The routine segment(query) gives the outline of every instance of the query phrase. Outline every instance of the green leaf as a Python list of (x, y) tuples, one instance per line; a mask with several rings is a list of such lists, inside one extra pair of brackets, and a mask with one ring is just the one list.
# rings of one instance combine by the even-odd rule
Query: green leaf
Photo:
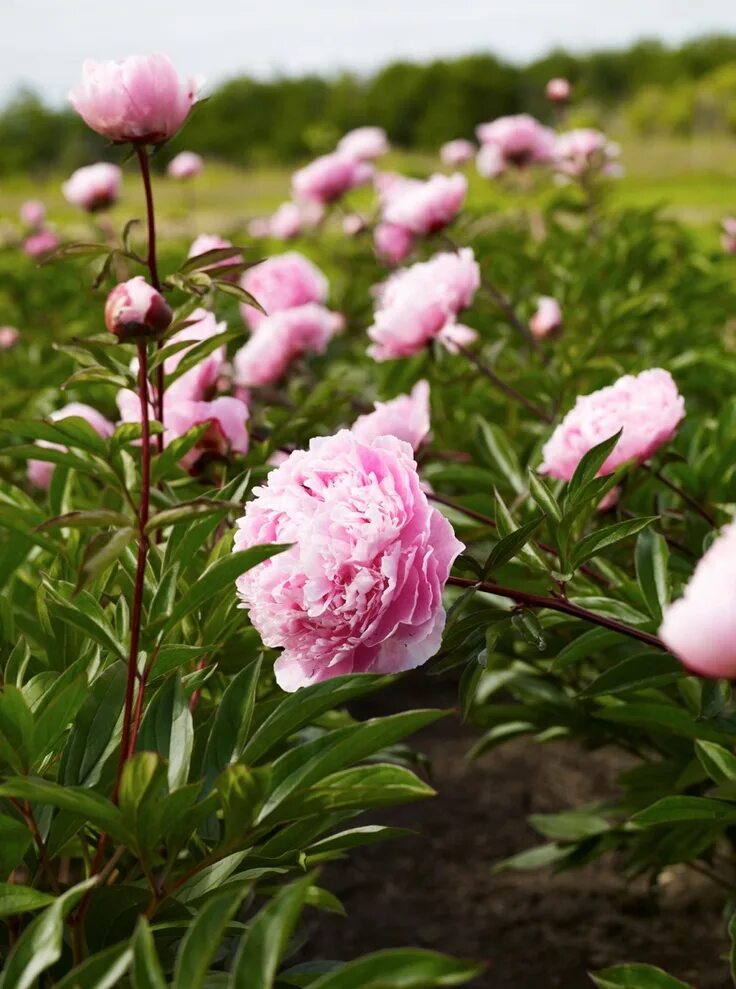
[(532, 827), (542, 835), (554, 841), (578, 841), (608, 832), (611, 826), (601, 815), (585, 808), (550, 814), (532, 814), (528, 819)]
[(124, 834), (120, 812), (109, 800), (97, 793), (81, 787), (61, 786), (51, 781), (38, 778), (24, 777), (17, 777), (0, 784), (0, 797), (10, 797), (59, 808), (84, 817), (101, 831), (107, 831), (115, 838), (122, 839)]
[(496, 543), (484, 564), (483, 573), (485, 577), (500, 568), (520, 553), (543, 520), (544, 516), (536, 516), (512, 532), (505, 536)]
[(149, 924), (145, 917), (141, 916), (138, 921), (132, 940), (133, 955), (132, 972), (131, 970), (133, 989), (166, 989), (166, 983), (156, 951), (154, 940)]
[(248, 889), (245, 883), (234, 889), (228, 889), (206, 901), (188, 927), (177, 954), (174, 973), (173, 989), (205, 989), (210, 964), (216, 953), (225, 931), (238, 909)]
[(533, 871), (554, 865), (568, 857), (570, 853), (570, 847), (566, 848), (555, 843), (543, 844), (513, 855), (495, 864), (492, 872), (496, 874), (506, 871)]
[(461, 985), (478, 976), (483, 968), (476, 963), (453, 959), (430, 950), (404, 948), (379, 951), (350, 962), (310, 983), (310, 989), (429, 989)]
[(582, 457), (567, 487), (565, 502), (565, 509), (572, 500), (576, 493), (596, 477), (600, 469), (617, 444), (623, 430), (621, 429), (617, 433), (593, 447)]
[(242, 506), (204, 498), (199, 498), (192, 501), (183, 503), (170, 508), (164, 509), (152, 516), (145, 528), (145, 532), (150, 533), (174, 525), (187, 522), (194, 518), (198, 518), (219, 513), (223, 516), (230, 510), (235, 509), (242, 511)]
[(523, 493), (525, 487), (520, 465), (516, 452), (508, 438), (506, 431), (496, 424), (488, 422), (478, 416), (476, 420), (481, 442), (488, 462), (497, 469), (515, 493), (519, 494)]
[(76, 587), (76, 592), (87, 584), (97, 579), (116, 562), (128, 546), (137, 536), (137, 530), (128, 526), (114, 530), (110, 533), (100, 533), (88, 546), (84, 555)]
[(216, 782), (216, 787), (222, 808), (226, 842), (246, 840), (260, 810), (269, 788), (271, 771), (269, 767), (252, 769), (239, 763), (226, 766)]
[(571, 567), (576, 568), (592, 558), (604, 548), (614, 545), (639, 532), (657, 520), (658, 516), (626, 520), (607, 526), (586, 535), (574, 546), (571, 557)]
[(54, 989), (116, 989), (122, 984), (122, 979), (130, 966), (133, 956), (133, 951), (126, 941), (121, 944), (115, 945), (90, 957), (80, 965), (71, 970), (66, 976), (54, 984)]
[(254, 918), (240, 942), (228, 983), (228, 989), (272, 989), (278, 968), (290, 937), (297, 923), (313, 878), (309, 875), (283, 888)]
[(660, 622), (663, 610), (669, 602), (668, 564), (669, 552), (666, 540), (663, 535), (649, 528), (644, 528), (637, 541), (635, 558), (638, 583), (650, 614), (655, 621)]
[(171, 631), (180, 621), (208, 600), (226, 588), (235, 591), (231, 586), (239, 576), (271, 557), (287, 550), (290, 546), (278, 545), (258, 545), (247, 550), (235, 552), (214, 561), (188, 589), (183, 593), (164, 626), (164, 633)]
[(24, 822), (16, 818), (0, 814), (0, 873), (5, 876), (9, 875), (21, 862), (31, 842), (31, 836)]
[(165, 771), (164, 763), (157, 752), (138, 752), (125, 763), (121, 777), (118, 800), (119, 809), (124, 821), (130, 832), (140, 838), (146, 830), (146, 811), (149, 804), (159, 801), (163, 794)]
[(0, 691), (0, 757), (17, 772), (24, 772), (30, 766), (33, 748), (33, 717), (21, 691), (16, 687), (6, 684)]
[(31, 989), (40, 975), (58, 961), (61, 956), (63, 943), (63, 920), (85, 894), (95, 886), (97, 879), (93, 878), (73, 887), (54, 900), (54, 902), (28, 925), (10, 952), (0, 977), (0, 989)]
[(47, 520), (37, 527), (39, 531), (56, 527), (74, 528), (111, 526), (117, 527), (130, 525), (131, 519), (123, 513), (105, 509), (96, 509), (84, 511), (72, 511)]
[(255, 662), (250, 664), (238, 673), (229, 683), (217, 707), (208, 738), (202, 769), (205, 780), (205, 791), (209, 790), (218, 774), (243, 752), (250, 730), (263, 657), (259, 657)]
[(682, 982), (670, 976), (662, 970), (650, 965), (633, 963), (615, 966), (590, 975), (598, 989), (695, 989), (690, 985)]
[(698, 760), (709, 777), (720, 785), (730, 784), (736, 782), (736, 755), (722, 746), (715, 743), (700, 739), (695, 742), (695, 749)]
[(66, 785), (94, 786), (99, 780), (104, 762), (116, 747), (120, 734), (127, 673), (122, 663), (112, 663), (92, 683), (88, 689), (87, 697), (77, 717), (62, 754), (58, 778)]
[(54, 896), (42, 892), (30, 887), (17, 885), (9, 883), (0, 883), (0, 919), (18, 914), (35, 911), (54, 902)]
[(675, 657), (667, 653), (651, 650), (631, 656), (607, 670), (581, 691), (581, 696), (586, 697), (604, 694), (615, 694), (646, 687), (660, 686), (676, 681), (685, 675), (682, 665)]
[[(43, 585), (53, 614), (65, 623), (77, 628), (100, 645), (108, 652), (123, 660), (127, 659), (123, 644), (118, 639), (99, 603), (85, 591), (80, 592), (72, 602), (57, 591), (52, 581), (45, 579)], [(56, 586), (60, 586), (57, 580)]]
[(665, 797), (632, 816), (632, 822), (644, 827), (683, 822), (695, 822), (699, 821), (732, 823), (736, 822), (736, 805), (722, 800), (692, 796), (678, 796)]
[(168, 761), (167, 774), (169, 789), (173, 790), (184, 785), (187, 781), (194, 739), (193, 720), (179, 674), (175, 674), (167, 679), (151, 700), (143, 720), (136, 744), (136, 751), (158, 753)]
[(530, 494), (543, 513), (556, 522), (561, 521), (562, 515), (562, 511), (550, 489), (541, 477), (534, 470), (530, 469), (528, 473)]

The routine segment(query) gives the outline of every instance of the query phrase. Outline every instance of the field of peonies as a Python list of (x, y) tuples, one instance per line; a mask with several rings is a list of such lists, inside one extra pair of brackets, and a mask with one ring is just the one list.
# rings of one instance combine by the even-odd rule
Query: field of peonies
[[(217, 230), (157, 231), (157, 188), (175, 181), (192, 197), (207, 162), (187, 151), (153, 169), (199, 98), (200, 82), (182, 78), (165, 54), (85, 64), (70, 103), (91, 129), (119, 146), (119, 164), (91, 163), (64, 181), (63, 194), (90, 232), (83, 239), (64, 231), (39, 199), (27, 200), (0, 250), (0, 429), (0, 735), (1, 989), (163, 989), (415, 989), (456, 985), (511, 986), (486, 958), (457, 959), (443, 937), (336, 961), (314, 952), (308, 934), (343, 907), (328, 881), (360, 845), (426, 838), (380, 820), (385, 811), (435, 796), (425, 760), (407, 741), (442, 730), (438, 719), (461, 719), (473, 732), (472, 756), (491, 764), (507, 743), (566, 746), (592, 765), (602, 750), (620, 767), (613, 796), (530, 817), (539, 842), (495, 866), (499, 870), (537, 870), (541, 889), (552, 874), (606, 860), (621, 884), (712, 883), (734, 950), (700, 962), (707, 982), (698, 987), (632, 956), (580, 979), (601, 989), (714, 989), (736, 978), (736, 705), (729, 682), (736, 677), (736, 290), (732, 273), (736, 220), (724, 220), (722, 252), (706, 252), (688, 230), (654, 210), (615, 207), (609, 193), (621, 174), (618, 146), (597, 130), (566, 128), (570, 85), (551, 79), (547, 123), (524, 114), (488, 121), (439, 149), (433, 175), (420, 177), (382, 168), (389, 141), (380, 128), (363, 126), (293, 174), (291, 198), (270, 215)], [(141, 186), (147, 213), (119, 226), (107, 213), (120, 196), (123, 184)], [(469, 175), (503, 188), (508, 208), (490, 212), (468, 194)], [(378, 691), (395, 713), (364, 717)], [(450, 711), (421, 706), (440, 686)], [(535, 989), (562, 985), (553, 971)]]

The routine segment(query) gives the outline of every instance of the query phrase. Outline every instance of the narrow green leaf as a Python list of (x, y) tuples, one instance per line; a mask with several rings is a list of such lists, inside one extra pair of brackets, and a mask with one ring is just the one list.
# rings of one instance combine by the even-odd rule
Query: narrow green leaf
[(156, 951), (154, 940), (149, 924), (144, 916), (140, 916), (132, 939), (133, 957), (131, 974), (132, 978), (133, 989), (166, 989), (166, 983)]
[(662, 970), (653, 966), (644, 964), (626, 964), (609, 968), (590, 975), (598, 989), (695, 989), (690, 985), (682, 982), (669, 975)]
[(54, 896), (29, 887), (7, 883), (0, 883), (0, 918), (3, 918), (36, 910), (45, 907), (54, 902)]
[(565, 508), (578, 491), (595, 478), (606, 460), (617, 444), (623, 430), (619, 430), (618, 432), (590, 449), (581, 459), (567, 487), (565, 502)]
[(616, 544), (633, 535), (657, 521), (658, 516), (626, 520), (606, 526), (583, 537), (574, 547), (571, 556), (571, 565), (575, 569), (592, 558), (603, 549)]
[(248, 889), (245, 883), (234, 889), (228, 889), (208, 900), (193, 919), (188, 927), (177, 954), (174, 973), (173, 989), (205, 989), (210, 964), (213, 959), (228, 925), (237, 911)]
[(650, 528), (645, 528), (638, 536), (635, 555), (637, 579), (650, 614), (655, 621), (661, 621), (662, 613), (669, 601), (668, 558), (669, 551), (665, 537)]
[(449, 987), (465, 984), (480, 974), (483, 968), (476, 963), (453, 959), (430, 950), (404, 948), (379, 951), (350, 962), (310, 983), (310, 989), (433, 989), (437, 987)]

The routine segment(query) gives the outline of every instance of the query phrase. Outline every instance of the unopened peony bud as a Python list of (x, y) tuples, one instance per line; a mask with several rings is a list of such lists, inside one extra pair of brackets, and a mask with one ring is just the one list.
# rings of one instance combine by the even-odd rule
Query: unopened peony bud
[(108, 330), (121, 341), (128, 341), (154, 338), (160, 335), (169, 325), (172, 319), (172, 311), (162, 295), (146, 282), (142, 276), (138, 276), (119, 284), (110, 292), (105, 307), (105, 322)]
[(198, 176), (203, 171), (204, 163), (200, 155), (190, 151), (183, 151), (174, 157), (170, 162), (167, 168), (167, 173), (169, 177), (179, 180), (187, 180)]
[(29, 227), (34, 229), (38, 228), (43, 224), (46, 214), (46, 209), (44, 204), (40, 200), (34, 199), (23, 201), (20, 208), (20, 215), (21, 221)]
[(570, 82), (564, 78), (552, 78), (547, 84), (545, 92), (548, 100), (553, 103), (561, 104), (566, 103), (570, 100), (572, 89)]
[(118, 199), (122, 177), (121, 169), (116, 165), (105, 161), (77, 169), (62, 186), (62, 192), (68, 202), (89, 212), (95, 212), (109, 208)]

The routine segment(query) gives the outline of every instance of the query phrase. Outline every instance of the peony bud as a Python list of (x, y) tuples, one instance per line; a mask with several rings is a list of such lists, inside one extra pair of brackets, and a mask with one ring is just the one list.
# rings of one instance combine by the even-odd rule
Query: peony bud
[(30, 228), (35, 229), (40, 228), (45, 219), (46, 213), (45, 205), (40, 200), (34, 199), (23, 201), (20, 208), (20, 217), (22, 222)]
[(566, 103), (570, 100), (572, 89), (570, 82), (564, 78), (553, 78), (547, 83), (545, 93), (548, 100), (553, 103), (560, 104)]
[(105, 161), (76, 170), (62, 186), (62, 192), (68, 202), (89, 212), (95, 212), (109, 208), (115, 203), (119, 195), (122, 173), (117, 165)]
[(179, 180), (187, 180), (196, 177), (202, 172), (204, 165), (203, 160), (200, 155), (190, 151), (183, 151), (174, 157), (169, 163), (167, 169), (167, 173), (169, 177)]
[(108, 330), (123, 342), (157, 337), (171, 324), (172, 312), (168, 304), (160, 293), (147, 283), (142, 276), (137, 276), (127, 281), (119, 284), (110, 292), (105, 305), (105, 322)]

